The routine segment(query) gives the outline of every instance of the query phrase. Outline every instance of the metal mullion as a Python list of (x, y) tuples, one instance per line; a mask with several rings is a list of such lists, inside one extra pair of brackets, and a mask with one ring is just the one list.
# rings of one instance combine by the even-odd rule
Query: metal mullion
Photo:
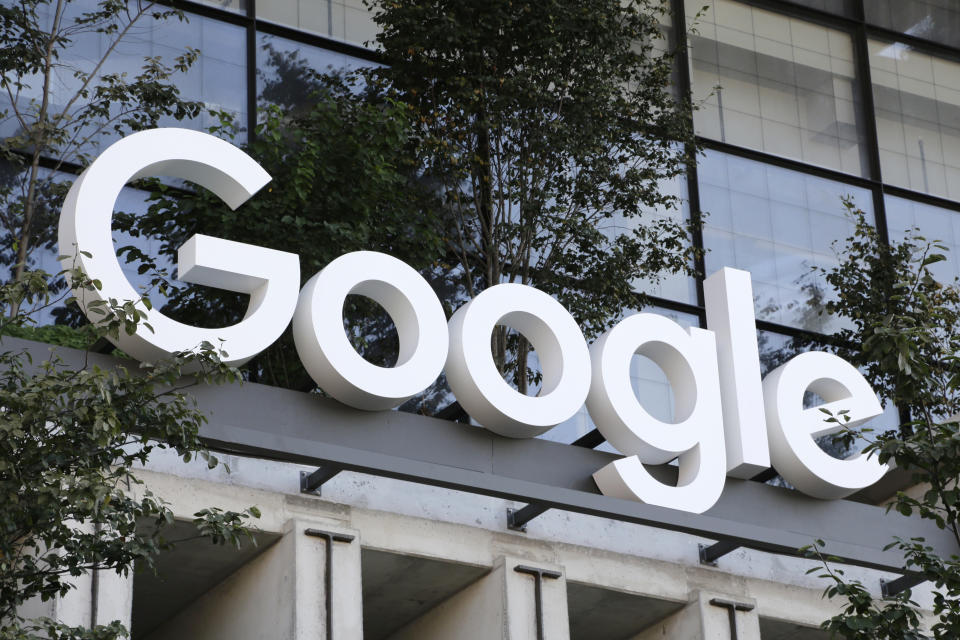
[(257, 20), (257, 31), (291, 40), (300, 43), (324, 49), (381, 64), (385, 64), (383, 54), (365, 47), (313, 33), (302, 31), (293, 27), (269, 21)]
[(858, 81), (861, 97), (861, 116), (866, 127), (866, 140), (868, 156), (870, 178), (879, 183), (882, 179), (876, 122), (876, 116), (873, 93), (867, 37), (864, 26), (860, 25), (853, 33), (855, 75)]
[(933, 41), (924, 39), (891, 29), (865, 23), (864, 28), (869, 38), (889, 43), (897, 43), (904, 44), (922, 53), (939, 57), (960, 63), (960, 48), (954, 47)]
[(698, 136), (699, 144), (704, 148), (717, 151), (771, 165), (803, 173), (862, 188), (869, 189), (880, 184), (879, 180), (847, 173), (826, 167), (809, 164), (799, 160), (777, 155), (751, 148), (738, 146), (732, 144)]
[(644, 296), (651, 306), (654, 306), (672, 311), (698, 316), (702, 315), (704, 311), (704, 306), (692, 303), (688, 303), (652, 295), (637, 293), (637, 297)]
[(856, 13), (854, 17), (858, 22), (865, 23), (866, 20), (865, 15), (864, 0), (852, 0), (854, 5), (854, 9)]
[(735, 0), (738, 2), (762, 9), (773, 11), (781, 14), (830, 27), (846, 30), (860, 23), (856, 18), (828, 12), (811, 7), (796, 4), (783, 0)]
[(246, 36), (246, 53), (247, 113), (247, 144), (254, 142), (258, 118), (257, 109), (257, 100), (258, 96), (257, 85), (257, 34), (256, 11), (256, 0), (247, 0), (247, 16), (248, 20)]
[[(705, 269), (703, 233), (697, 166), (696, 145), (687, 145), (685, 151), (689, 158), (686, 174), (689, 216), (690, 221), (697, 221), (692, 225), (692, 242), (697, 254), (694, 259), (695, 274), (694, 278), (697, 298), (696, 313), (700, 327), (706, 327), (706, 317), (704, 309), (705, 298), (703, 284), (703, 280), (706, 276)], [(681, 95), (692, 101), (693, 91), (690, 71), (684, 0), (673, 0), (672, 5), (675, 37), (677, 50), (677, 76), (679, 85), (678, 90)], [(695, 127), (692, 112), (690, 127)]]
[(158, 4), (182, 10), (196, 15), (221, 21), (240, 26), (245, 26), (248, 22), (248, 17), (244, 14), (231, 11), (203, 3), (186, 0), (155, 0)]
[(934, 195), (916, 191), (906, 188), (885, 184), (883, 187), (884, 193), (887, 194), (951, 210), (960, 212), (960, 202)]
[(861, 95), (860, 115), (864, 122), (870, 177), (878, 183), (870, 188), (873, 203), (874, 223), (881, 242), (889, 245), (889, 236), (886, 215), (878, 134), (867, 33), (865, 25), (861, 23), (854, 31), (854, 71), (858, 82)]

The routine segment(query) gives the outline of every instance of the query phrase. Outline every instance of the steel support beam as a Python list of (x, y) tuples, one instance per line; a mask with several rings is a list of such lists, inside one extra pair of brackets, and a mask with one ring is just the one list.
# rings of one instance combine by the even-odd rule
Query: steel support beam
[[(767, 552), (797, 556), (800, 548), (824, 539), (824, 552), (846, 563), (900, 574), (903, 557), (894, 549), (885, 548), (893, 538), (921, 537), (943, 558), (960, 552), (953, 537), (925, 520), (886, 512), (885, 508), (848, 500), (819, 500), (789, 489), (727, 477), (722, 496), (714, 507), (701, 515), (601, 495), (591, 475), (617, 458), (617, 454), (539, 439), (514, 440), (473, 426), (397, 411), (370, 412), (357, 410), (315, 394), (244, 382), (242, 389), (235, 385), (193, 387), (189, 390), (208, 419), (199, 434), (208, 448), (224, 452), (387, 477), (680, 532)], [(25, 349), (33, 356), (34, 368), (49, 358), (52, 349), (67, 367), (99, 366), (110, 367), (125, 362), (113, 357), (4, 337), (3, 349)], [(649, 469), (662, 482), (676, 484), (676, 468), (665, 465)]]
[(710, 545), (699, 545), (699, 553), (700, 563), (706, 565), (715, 566), (718, 559), (739, 548), (744, 545), (735, 542), (721, 541)]
[(525, 532), (527, 523), (550, 509), (549, 507), (533, 503), (535, 504), (529, 504), (519, 509), (508, 508), (506, 511), (507, 515), (507, 525), (509, 529), (516, 531)]
[(881, 591), (884, 598), (892, 598), (904, 591), (912, 588), (928, 580), (921, 575), (907, 574), (893, 580), (887, 581), (881, 579)]
[(329, 463), (319, 467), (316, 471), (310, 473), (303, 471), (300, 472), (300, 490), (302, 493), (320, 496), (321, 492), (321, 486), (341, 472), (343, 468), (335, 464)]

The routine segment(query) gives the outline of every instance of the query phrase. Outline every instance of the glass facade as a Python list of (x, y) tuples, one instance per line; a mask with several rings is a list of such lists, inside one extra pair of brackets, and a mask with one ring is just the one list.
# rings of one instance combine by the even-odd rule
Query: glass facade
[(865, 129), (862, 124), (859, 90), (856, 82), (852, 37), (847, 33), (730, 0), (714, 0), (705, 5), (705, 12), (695, 19), (702, 1), (687, 0), (688, 21), (693, 27), (689, 38), (692, 90), (701, 107), (695, 114), (696, 132), (704, 137), (858, 175), (867, 173)]
[(859, 0), (785, 0), (792, 4), (847, 17), (856, 17)]
[[(686, 196), (687, 190), (686, 181), (681, 175), (671, 180), (663, 180), (660, 185), (660, 190), (681, 199), (680, 206), (669, 210), (659, 209), (639, 220), (627, 220), (620, 216), (613, 216), (602, 224), (604, 228), (609, 230), (610, 236), (628, 233), (631, 224), (644, 223), (651, 219), (670, 220), (676, 223), (686, 223), (689, 219), (689, 201)], [(673, 301), (691, 304), (696, 304), (697, 300), (696, 279), (686, 274), (672, 274), (666, 274), (656, 280), (647, 278), (639, 279), (632, 284), (634, 289), (647, 295)]]
[(371, 66), (371, 62), (346, 54), (319, 47), (306, 45), (276, 35), (257, 33), (257, 93), (258, 101), (291, 106), (310, 100), (311, 83), (308, 76), (312, 72), (321, 73), (355, 69), (364, 66)]
[(818, 269), (828, 268), (837, 262), (832, 244), (851, 236), (853, 226), (840, 202), (847, 196), (861, 209), (873, 215), (870, 191), (807, 174), (711, 150), (705, 155), (698, 168), (701, 209), (707, 213), (703, 234), (707, 275), (727, 265), (752, 272), (757, 318), (792, 327), (826, 333), (837, 329), (835, 317), (823, 313), (823, 304), (833, 296)]
[[(243, 27), (208, 17), (188, 13), (183, 21), (174, 19), (157, 20), (144, 16), (114, 45), (117, 34), (89, 31), (81, 32), (71, 38), (71, 45), (64, 49), (51, 81), (52, 114), (68, 108), (72, 114), (90, 97), (74, 98), (83, 82), (74, 75), (74, 69), (93, 69), (102, 61), (99, 76), (124, 75), (128, 83), (142, 72), (146, 56), (156, 58), (169, 67), (190, 48), (199, 51), (199, 57), (186, 73), (175, 73), (171, 79), (177, 85), (182, 99), (202, 102), (204, 113), (194, 120), (177, 120), (171, 116), (160, 120), (159, 126), (174, 126), (204, 129), (216, 124), (216, 118), (205, 112), (211, 110), (226, 112), (241, 128), (246, 126), (247, 111), (245, 31)], [(79, 151), (91, 153), (115, 140), (111, 122), (101, 131), (88, 126), (76, 135)], [(0, 94), (0, 135), (8, 136), (17, 133), (18, 125), (10, 106), (10, 99), (5, 91)], [(36, 110), (43, 80), (38, 76), (21, 92), (14, 94), (20, 109)], [(93, 3), (83, 1), (70, 6), (70, 13), (65, 20), (70, 20), (93, 8)], [(114, 118), (122, 117), (122, 110), (114, 107), (111, 112)]]
[(362, 0), (272, 0), (268, 2), (260, 2), (256, 4), (257, 18), (293, 27), (305, 31), (363, 46), (371, 46), (377, 32), (376, 27)]
[(949, 283), (960, 276), (960, 213), (941, 207), (904, 198), (888, 195), (885, 199), (885, 204), (890, 241), (897, 242), (903, 241), (912, 229), (928, 240), (935, 240), (941, 245), (946, 246), (949, 250), (946, 254), (947, 260), (930, 265), (931, 272), (940, 282)]
[(954, 0), (864, 0), (864, 12), (867, 23), (904, 34), (954, 47), (960, 47), (960, 5)]
[[(687, 67), (679, 67), (675, 78), (678, 96), (690, 91), (699, 105), (693, 120), (704, 151), (689, 179), (676, 179), (662, 187), (684, 201), (679, 211), (653, 213), (685, 220), (698, 211), (708, 215), (694, 242), (705, 251), (702, 265), (706, 274), (727, 265), (752, 271), (759, 327), (777, 349), (762, 351), (770, 362), (794, 336), (807, 332), (830, 334), (838, 328), (836, 320), (819, 313), (831, 293), (815, 270), (837, 264), (831, 242), (845, 238), (852, 231), (840, 200), (848, 196), (897, 242), (913, 226), (926, 237), (960, 250), (960, 7), (952, 0), (673, 0), (674, 9), (684, 9), (685, 22), (662, 16), (667, 44), (688, 42)], [(231, 114), (243, 130), (249, 125), (258, 103), (309, 100), (308, 92), (280, 72), (299, 66), (317, 71), (377, 64), (376, 53), (363, 45), (375, 38), (375, 25), (361, 0), (281, 0), (255, 3), (255, 15), (249, 0), (205, 0), (184, 3), (188, 21), (143, 22), (130, 32), (109, 59), (103, 73), (138, 73), (145, 56), (159, 56), (168, 65), (189, 46), (200, 51), (196, 65), (178, 80), (182, 95)], [(697, 278), (672, 275), (659, 283), (640, 281), (633, 285), (689, 324), (701, 324), (704, 313)], [(656, 415), (670, 416), (672, 399), (661, 374), (638, 361), (635, 382)], [(79, 38), (67, 51), (66, 63), (87, 66), (106, 52), (106, 35)], [(585, 414), (550, 435), (568, 441), (590, 428)], [(936, 276), (946, 281), (960, 275), (960, 259), (953, 257), (934, 266)], [(64, 101), (74, 81), (66, 72), (55, 78), (54, 100)], [(205, 115), (193, 122), (164, 121), (162, 125), (209, 127), (214, 120)], [(0, 136), (15, 133), (17, 123), (8, 115), (0, 121)], [(134, 208), (135, 197), (127, 193), (125, 207)]]
[(935, 196), (960, 200), (960, 64), (917, 51), (905, 44), (869, 40), (870, 66), (873, 89), (882, 174), (885, 182)]

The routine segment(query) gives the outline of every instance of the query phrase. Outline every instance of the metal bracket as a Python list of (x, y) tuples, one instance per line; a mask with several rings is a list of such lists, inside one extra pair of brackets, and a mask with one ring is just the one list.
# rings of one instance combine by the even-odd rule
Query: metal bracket
[(736, 619), (736, 611), (741, 611), (746, 612), (754, 609), (754, 605), (751, 604), (738, 602), (721, 598), (714, 598), (709, 601), (711, 605), (727, 609), (731, 640), (738, 640), (738, 629)]
[(526, 525), (528, 522), (549, 510), (550, 508), (536, 503), (531, 503), (519, 509), (506, 508), (508, 529), (521, 532), (526, 532)]
[(728, 554), (741, 547), (742, 545), (738, 543), (726, 541), (720, 541), (711, 545), (699, 544), (699, 555), (700, 563), (706, 565), (715, 567), (718, 559)]
[(353, 535), (332, 532), (309, 528), (303, 532), (308, 536), (322, 538), (325, 542), (326, 551), (324, 573), (326, 619), (325, 617), (326, 635), (327, 640), (333, 640), (333, 628), (332, 617), (333, 613), (332, 598), (333, 566), (333, 542), (340, 542), (351, 543), (354, 539)]
[(889, 599), (894, 597), (901, 592), (914, 587), (928, 580), (921, 575), (907, 574), (890, 581), (880, 579), (881, 592), (884, 598)]
[(535, 612), (537, 636), (537, 640), (544, 640), (543, 610), (542, 593), (542, 582), (543, 578), (556, 579), (560, 578), (562, 574), (556, 571), (541, 569), (524, 565), (518, 565), (513, 568), (516, 572), (530, 575), (534, 577), (535, 593)]
[(301, 493), (319, 496), (321, 494), (320, 487), (344, 469), (342, 467), (328, 463), (311, 473), (304, 471), (300, 471), (300, 489)]

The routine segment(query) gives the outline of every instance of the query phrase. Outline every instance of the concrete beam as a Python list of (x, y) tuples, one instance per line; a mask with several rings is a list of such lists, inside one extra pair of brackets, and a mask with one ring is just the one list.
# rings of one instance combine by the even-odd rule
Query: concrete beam
[[(282, 538), (270, 548), (201, 597), (197, 601), (148, 635), (147, 640), (178, 640), (182, 638), (202, 638), (206, 640), (257, 640), (263, 638), (278, 640), (315, 640), (330, 637), (347, 639), (362, 637), (362, 599), (360, 581), (360, 544), (335, 544), (332, 555), (333, 559), (332, 622), (327, 616), (324, 582), (326, 541), (306, 534), (307, 529), (316, 528), (318, 524), (303, 520), (289, 521)], [(343, 530), (338, 533), (356, 538), (357, 531)], [(321, 528), (330, 529), (325, 522)]]
[[(883, 549), (893, 537), (922, 537), (943, 557), (958, 553), (954, 539), (931, 523), (884, 512), (883, 508), (846, 500), (820, 501), (786, 489), (728, 477), (721, 501), (705, 514), (693, 514), (600, 495), (591, 475), (618, 455), (538, 439), (512, 440), (472, 426), (395, 411), (361, 412), (321, 396), (247, 383), (242, 391), (230, 386), (195, 388), (192, 392), (210, 420), (201, 433), (210, 447), (239, 454), (319, 466), (332, 464), (344, 469), (421, 483), (677, 531), (778, 554), (793, 555), (817, 538), (825, 540), (825, 552), (850, 564), (888, 571), (901, 571), (902, 557), (894, 550)], [(7, 338), (4, 346), (32, 350), (35, 362), (43, 360), (51, 346)], [(83, 354), (77, 350), (55, 349), (68, 365), (81, 366)], [(667, 482), (675, 481), (676, 470), (665, 464), (656, 471)], [(92, 360), (107, 367), (118, 360), (99, 355)]]

